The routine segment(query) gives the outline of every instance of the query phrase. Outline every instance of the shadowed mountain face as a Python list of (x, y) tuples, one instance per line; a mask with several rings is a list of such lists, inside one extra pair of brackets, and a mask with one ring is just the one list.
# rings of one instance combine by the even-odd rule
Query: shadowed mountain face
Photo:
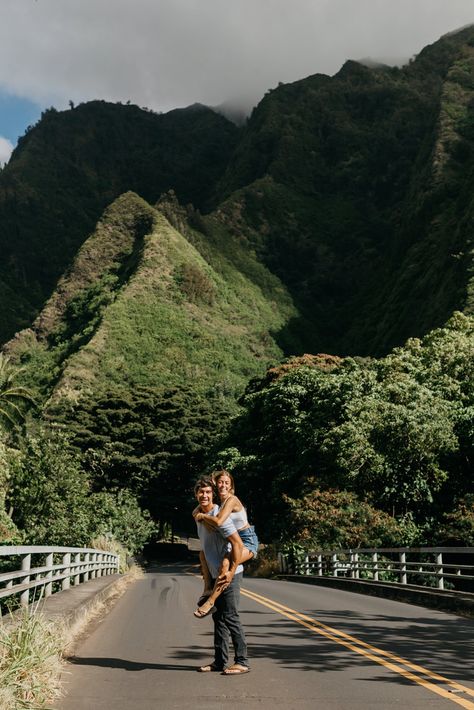
[(183, 203), (191, 202), (203, 210), (216, 182), (226, 165), (238, 133), (235, 125), (201, 105), (160, 115), (127, 105), (115, 105), (97, 100), (66, 112), (46, 111), (38, 125), (26, 133), (0, 177), (0, 248), (2, 255), (0, 270), (0, 340), (4, 342), (20, 327), (29, 325), (86, 238), (93, 230), (104, 209), (122, 193), (132, 189), (150, 202), (156, 201), (162, 192), (173, 189)]
[[(38, 125), (25, 135), (0, 177), (0, 245), (3, 257), (0, 267), (0, 336), (3, 342), (32, 321), (91, 232), (107, 205), (124, 192), (133, 191), (152, 205), (171, 188), (182, 206), (192, 202), (193, 208), (168, 207), (171, 224), (222, 277), (243, 278), (277, 309), (285, 305), (277, 324), (266, 320), (260, 337), (282, 353), (321, 352), (380, 355), (412, 335), (421, 335), (444, 322), (454, 309), (472, 312), (472, 172), (474, 168), (474, 29), (468, 28), (427, 48), (406, 68), (368, 67), (349, 61), (334, 78), (318, 75), (269, 91), (241, 129), (202, 105), (160, 116), (131, 106), (92, 102), (66, 112), (47, 111)], [(140, 276), (145, 282), (152, 277), (150, 269)], [(134, 273), (132, 256), (127, 279)]]

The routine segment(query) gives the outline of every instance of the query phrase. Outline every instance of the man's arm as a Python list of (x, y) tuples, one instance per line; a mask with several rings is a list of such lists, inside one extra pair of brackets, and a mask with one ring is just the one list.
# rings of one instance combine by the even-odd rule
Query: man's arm
[(210, 532), (214, 532), (216, 530), (216, 526), (212, 519), (214, 517), (203, 513), (199, 505), (192, 511), (192, 515), (195, 521), (195, 522), (199, 522), (203, 523)]

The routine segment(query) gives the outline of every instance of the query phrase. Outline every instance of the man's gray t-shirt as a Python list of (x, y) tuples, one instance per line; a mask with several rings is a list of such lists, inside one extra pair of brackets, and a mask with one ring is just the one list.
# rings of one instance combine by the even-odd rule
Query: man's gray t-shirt
[[(218, 575), (218, 571), (222, 560), (226, 553), (230, 549), (230, 545), (225, 538), (237, 530), (229, 518), (225, 523), (214, 531), (210, 531), (203, 523), (197, 522), (197, 529), (202, 548), (211, 577), (215, 579)], [(217, 515), (219, 508), (215, 504), (214, 507), (208, 514), (213, 515)], [(243, 572), (243, 566), (239, 564), (236, 570), (236, 574)]]

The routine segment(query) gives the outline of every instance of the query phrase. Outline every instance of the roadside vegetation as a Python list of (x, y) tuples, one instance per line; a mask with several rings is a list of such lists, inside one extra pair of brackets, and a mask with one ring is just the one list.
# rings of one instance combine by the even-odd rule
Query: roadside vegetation
[(92, 546), (121, 554), (121, 571), (124, 575), (110, 590), (108, 596), (99, 600), (94, 600), (72, 624), (66, 624), (64, 620), (52, 621), (39, 611), (37, 604), (0, 618), (0, 710), (48, 710), (53, 702), (62, 696), (63, 675), (65, 671), (65, 661), (72, 653), (78, 638), (87, 631), (88, 625), (106, 612), (113, 603), (124, 593), (131, 582), (143, 576), (142, 569), (135, 564), (127, 562), (127, 549), (109, 537), (100, 537), (90, 542)]
[(65, 644), (65, 629), (44, 619), (40, 614), (25, 611), (16, 617), (0, 621), (0, 710), (35, 710), (46, 707), (51, 701), (60, 696), (60, 676), (62, 668), (62, 651)]
[(233, 421), (223, 448), (214, 458), (214, 464), (231, 467), (264, 541), (298, 542), (308, 547), (363, 547), (446, 544), (471, 545), (473, 540), (474, 438), (474, 318), (456, 312), (444, 328), (436, 329), (422, 339), (412, 339), (382, 359), (360, 359), (296, 358), (270, 370), (264, 378), (251, 381), (241, 402), (243, 410)]

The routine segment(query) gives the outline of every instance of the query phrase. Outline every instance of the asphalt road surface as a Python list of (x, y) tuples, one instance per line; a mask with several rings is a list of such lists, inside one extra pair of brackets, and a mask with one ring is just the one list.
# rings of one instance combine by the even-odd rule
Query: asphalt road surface
[(265, 710), (285, 709), (358, 710), (403, 708), (409, 710), (474, 708), (474, 620), (397, 602), (338, 590), (290, 582), (245, 578), (241, 600), (241, 615), (248, 640), (251, 672), (240, 676), (224, 676), (218, 673), (196, 673), (196, 667), (212, 659), (212, 618), (197, 619), (191, 614), (203, 586), (196, 565), (186, 564), (162, 566), (136, 582), (76, 649), (65, 679), (66, 696), (55, 706), (61, 710), (146, 710), (239, 708)]

